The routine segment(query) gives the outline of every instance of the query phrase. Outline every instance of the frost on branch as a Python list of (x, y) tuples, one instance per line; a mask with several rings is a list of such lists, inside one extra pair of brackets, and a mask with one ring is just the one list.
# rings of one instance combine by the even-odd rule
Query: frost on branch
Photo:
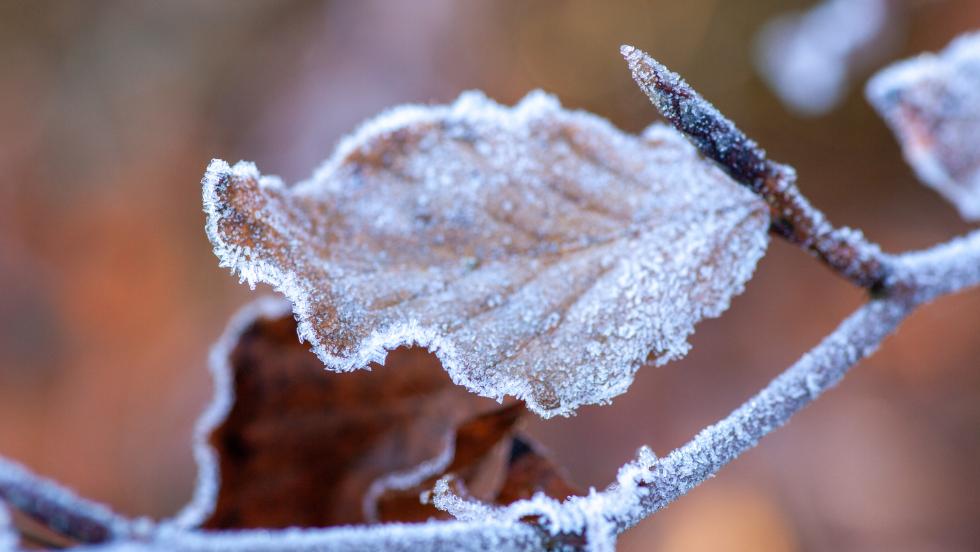
[(660, 126), (644, 138), (623, 134), (598, 116), (563, 110), (555, 99), (537, 91), (510, 109), (471, 91), (449, 106), (396, 108), (369, 122), (345, 141), (311, 180), (288, 188), (276, 178), (261, 177), (253, 164), (212, 161), (203, 182), (208, 234), (221, 261), (250, 283), (270, 283), (292, 301), (301, 334), (327, 367), (341, 372), (384, 361), (387, 349), (418, 343), (435, 352), (455, 382), (487, 397), (517, 396), (542, 416), (569, 415), (580, 405), (604, 403), (627, 389), (636, 370), (651, 356), (660, 364), (684, 355), (696, 321), (720, 314), (749, 278), (767, 243), (768, 216), (765, 204), (705, 160), (676, 132)]
[(870, 101), (896, 134), (906, 159), (915, 170), (921, 180), (935, 189), (956, 206), (963, 217), (969, 220), (980, 220), (980, 98), (980, 32), (959, 37), (938, 54), (926, 54), (894, 64), (878, 73), (868, 84), (866, 92)]
[(9, 551), (18, 549), (19, 538), (15, 529), (10, 512), (2, 500), (0, 500), (0, 551)]
[(839, 104), (847, 90), (854, 72), (860, 70), (874, 55), (875, 46), (880, 42), (888, 29), (890, 5), (888, 0), (825, 0), (806, 12), (790, 14), (773, 19), (760, 31), (756, 46), (756, 64), (771, 88), (788, 107), (804, 115), (819, 115), (829, 111)]
[[(80, 497), (70, 490), (42, 477), (37, 476), (19, 464), (0, 457), (0, 510), (4, 507), (15, 509), (26, 517), (34, 520), (53, 535), (63, 540), (85, 544), (93, 544), (105, 542), (132, 532), (134, 522), (119, 516), (103, 505)], [(8, 517), (8, 524), (6, 529), (0, 512), (0, 543), (10, 533), (13, 526), (9, 522), (10, 510), (6, 510)]]

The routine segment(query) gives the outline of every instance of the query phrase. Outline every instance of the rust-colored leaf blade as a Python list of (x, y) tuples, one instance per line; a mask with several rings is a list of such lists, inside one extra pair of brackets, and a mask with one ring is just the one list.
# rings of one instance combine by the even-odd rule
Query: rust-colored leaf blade
[(512, 448), (506, 477), (497, 494), (495, 502), (500, 505), (507, 505), (520, 500), (529, 499), (537, 493), (542, 493), (557, 500), (563, 500), (574, 495), (583, 495), (582, 490), (569, 482), (564, 470), (540, 450), (538, 446), (525, 436), (515, 436), (512, 442)]
[[(431, 354), (419, 349), (397, 350), (389, 357), (390, 366), (343, 376), (328, 371), (296, 336), (296, 324), (285, 301), (264, 302), (246, 309), (228, 330), (213, 358), (219, 389), (217, 402), (225, 405), (206, 417), (201, 428), (199, 458), (204, 458), (198, 493), (180, 524), (215, 529), (318, 527), (369, 522), (363, 502), (373, 482), (389, 473), (409, 469), (440, 454), (462, 422), (483, 412), (499, 410), (500, 406), (453, 385)], [(209, 457), (216, 462), (216, 470), (208, 467)]]
[(486, 397), (516, 396), (542, 416), (567, 415), (583, 404), (604, 404), (627, 389), (636, 370), (652, 356), (659, 364), (680, 357), (689, 349), (687, 339), (699, 319), (719, 315), (747, 281), (767, 244), (768, 213), (763, 202), (733, 182), (674, 131), (658, 124), (641, 137), (624, 134), (597, 116), (564, 110), (551, 96), (534, 92), (513, 108), (503, 107), (477, 93), (466, 93), (450, 106), (397, 108), (376, 118), (346, 140), (312, 180), (288, 188), (275, 178), (261, 177), (253, 164), (213, 161), (203, 181), (209, 233), (219, 259), (250, 283), (268, 282), (292, 300), (301, 335), (330, 369), (346, 371), (383, 361), (387, 350), (406, 344), (420, 344), (434, 351), (454, 381)]

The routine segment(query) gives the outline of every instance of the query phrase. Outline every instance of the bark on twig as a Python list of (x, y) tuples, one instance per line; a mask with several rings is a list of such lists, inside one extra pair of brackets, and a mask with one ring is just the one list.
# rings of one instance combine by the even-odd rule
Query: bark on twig
[(714, 161), (731, 177), (763, 198), (769, 204), (771, 215), (771, 231), (817, 257), (839, 274), (860, 286), (876, 292), (880, 291), (889, 273), (888, 260), (878, 246), (866, 240), (860, 232), (849, 228), (835, 228), (799, 191), (795, 183), (795, 171), (790, 167), (774, 162), (767, 157), (766, 152), (677, 75), (642, 51), (630, 46), (623, 46), (621, 50), (637, 83), (664, 117), (676, 128), (687, 136), (704, 156)]
[(97, 544), (128, 536), (130, 524), (128, 520), (111, 512), (103, 506), (79, 497), (67, 489), (55, 483), (35, 475), (24, 468), (0, 457), (0, 502), (8, 504), (56, 533), (85, 544)]

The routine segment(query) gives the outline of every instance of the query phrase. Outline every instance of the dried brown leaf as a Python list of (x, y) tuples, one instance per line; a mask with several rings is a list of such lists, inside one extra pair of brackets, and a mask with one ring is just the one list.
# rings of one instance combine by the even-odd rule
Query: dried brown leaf
[(248, 310), (226, 337), (227, 347), (217, 347), (216, 354), (229, 354), (217, 377), (229, 386), (226, 400), (231, 400), (222, 416), (213, 420), (208, 441), (218, 457), (217, 482), (203, 481), (200, 493), (216, 495), (197, 498), (198, 508), (208, 510), (203, 526), (208, 529), (306, 527), (367, 523), (363, 499), (374, 482), (389, 473), (411, 469), (438, 456), (445, 450), (458, 426), (478, 413), (499, 411), (500, 405), (473, 395), (452, 384), (431, 354), (419, 349), (400, 349), (390, 354), (388, 367), (341, 376), (324, 370), (320, 361), (296, 338), (296, 324), (284, 302)]
[(534, 92), (513, 108), (502, 107), (477, 93), (466, 93), (450, 106), (398, 108), (382, 115), (348, 138), (312, 180), (288, 188), (275, 178), (261, 177), (253, 164), (213, 161), (203, 181), (209, 235), (219, 259), (247, 281), (270, 283), (292, 300), (301, 335), (330, 369), (345, 371), (384, 361), (386, 350), (417, 343), (434, 351), (454, 381), (487, 397), (517, 396), (541, 416), (570, 415), (579, 405), (604, 403), (627, 389), (636, 370), (652, 355), (659, 364), (684, 355), (696, 321), (721, 314), (748, 279), (767, 244), (768, 213), (762, 201), (730, 180), (672, 129), (656, 125), (643, 137), (628, 136), (594, 115), (563, 110), (551, 96)]
[(506, 478), (497, 493), (495, 502), (500, 505), (507, 505), (520, 500), (529, 499), (537, 493), (541, 493), (558, 500), (563, 500), (571, 496), (584, 494), (578, 487), (570, 483), (563, 469), (541, 451), (539, 447), (526, 436), (515, 436), (513, 440)]

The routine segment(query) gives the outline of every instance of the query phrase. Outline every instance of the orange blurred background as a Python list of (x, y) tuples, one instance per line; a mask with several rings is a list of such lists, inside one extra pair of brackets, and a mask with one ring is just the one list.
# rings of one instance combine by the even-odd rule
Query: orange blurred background
[[(837, 223), (858, 227), (890, 252), (923, 247), (969, 230), (950, 205), (916, 182), (889, 132), (854, 88), (840, 108), (820, 119), (801, 119), (786, 111), (757, 76), (750, 61), (753, 38), (766, 19), (807, 2), (693, 0), (645, 2), (321, 2), (297, 1), (144, 2), (4, 2), (0, 11), (0, 315), (0, 452), (128, 514), (170, 515), (189, 498), (195, 471), (189, 445), (192, 424), (212, 393), (205, 355), (232, 312), (267, 289), (251, 292), (218, 266), (203, 231), (199, 181), (211, 157), (254, 160), (262, 171), (293, 181), (304, 178), (358, 122), (395, 103), (451, 101), (462, 90), (478, 87), (497, 100), (511, 104), (535, 87), (554, 92), (568, 107), (589, 109), (634, 132), (655, 119), (655, 112), (631, 80), (617, 49), (624, 42), (643, 48), (681, 74), (778, 159), (799, 169), (801, 189)], [(622, 550), (972, 550), (980, 537), (980, 292), (970, 291), (924, 308), (840, 386), (704, 485), (621, 538)], [(583, 485), (604, 486), (641, 443), (663, 455), (736, 407), (826, 334), (863, 299), (862, 294), (792, 247), (773, 242), (754, 279), (724, 317), (700, 324), (688, 359), (641, 371), (631, 390), (610, 406), (584, 408), (576, 418), (529, 422), (529, 428)], [(887, 60), (940, 48), (956, 35), (980, 25), (980, 4), (974, 0), (914, 1), (896, 27), (905, 31)]]

